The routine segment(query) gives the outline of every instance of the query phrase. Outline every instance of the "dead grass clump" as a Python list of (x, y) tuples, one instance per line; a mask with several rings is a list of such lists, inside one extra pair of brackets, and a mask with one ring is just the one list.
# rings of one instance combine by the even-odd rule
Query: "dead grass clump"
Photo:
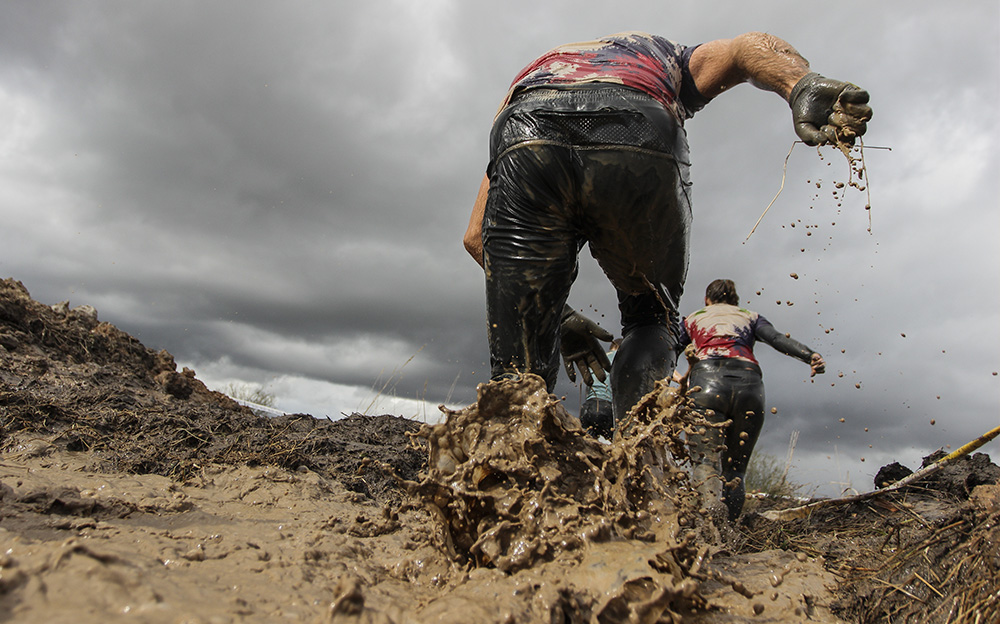
[(960, 506), (958, 513), (930, 522), (911, 508), (900, 508), (908, 518), (896, 519), (887, 527), (885, 543), (878, 545), (867, 543), (859, 553), (872, 562), (868, 567), (853, 565), (845, 567), (847, 577), (840, 591), (839, 616), (862, 624), (887, 622), (942, 624), (999, 622), (1000, 615), (1000, 512), (989, 513), (968, 504)]
[[(994, 484), (980, 485), (961, 496), (947, 490), (949, 480), (939, 479), (877, 498), (826, 508), (818, 508), (806, 517), (789, 521), (771, 521), (758, 514), (745, 514), (739, 534), (731, 546), (739, 553), (781, 549), (824, 558), (826, 567), (841, 579), (832, 611), (842, 619), (861, 624), (982, 624), (1000, 621), (1000, 486)], [(957, 469), (968, 468), (970, 479), (987, 457), (979, 454), (958, 463)]]

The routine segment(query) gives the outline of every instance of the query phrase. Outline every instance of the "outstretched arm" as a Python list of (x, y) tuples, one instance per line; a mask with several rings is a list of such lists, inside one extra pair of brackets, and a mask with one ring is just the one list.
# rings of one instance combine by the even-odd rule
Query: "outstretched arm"
[(755, 332), (755, 338), (768, 344), (780, 352), (800, 360), (810, 365), (811, 371), (811, 376), (825, 372), (825, 362), (820, 354), (812, 350), (808, 347), (789, 337), (789, 335), (778, 332), (770, 323), (766, 322), (758, 322)]
[(732, 87), (745, 82), (750, 82), (759, 88), (776, 92), (786, 100), (795, 84), (810, 72), (808, 61), (784, 40), (766, 33), (752, 32), (729, 39), (721, 39), (702, 44), (693, 53), (690, 60), (690, 70), (696, 86), (705, 97), (713, 98)]
[(767, 33), (751, 32), (733, 38), (706, 42), (692, 52), (689, 67), (696, 86), (703, 96), (712, 98), (743, 82), (749, 82), (758, 88), (775, 92), (787, 101), (792, 109), (795, 131), (804, 142), (810, 145), (843, 142), (853, 145), (854, 138), (865, 133), (866, 123), (872, 116), (868, 93), (852, 84), (827, 78), (810, 72), (809, 62), (789, 44), (781, 39)]
[(482, 228), (489, 185), (488, 175), (484, 175), (474, 204), (470, 221), (463, 239), (465, 248), (481, 267), (484, 267), (482, 238)]

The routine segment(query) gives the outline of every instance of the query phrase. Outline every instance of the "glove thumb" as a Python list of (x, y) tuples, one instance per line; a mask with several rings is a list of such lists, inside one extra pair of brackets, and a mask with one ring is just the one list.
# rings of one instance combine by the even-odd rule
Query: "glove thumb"
[(802, 121), (795, 124), (795, 132), (803, 142), (810, 146), (815, 146), (824, 143), (828, 138), (826, 134), (811, 123)]

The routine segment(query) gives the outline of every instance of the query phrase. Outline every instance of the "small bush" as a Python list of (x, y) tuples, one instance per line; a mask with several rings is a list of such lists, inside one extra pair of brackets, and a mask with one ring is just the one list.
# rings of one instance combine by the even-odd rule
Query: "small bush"
[(754, 452), (749, 462), (745, 479), (745, 488), (748, 493), (758, 493), (777, 498), (790, 498), (802, 496), (806, 486), (789, 480), (786, 473), (785, 463), (774, 456), (766, 453)]
[(254, 403), (266, 407), (273, 407), (275, 398), (273, 394), (267, 392), (260, 386), (255, 384), (241, 383), (229, 383), (221, 392), (234, 399)]

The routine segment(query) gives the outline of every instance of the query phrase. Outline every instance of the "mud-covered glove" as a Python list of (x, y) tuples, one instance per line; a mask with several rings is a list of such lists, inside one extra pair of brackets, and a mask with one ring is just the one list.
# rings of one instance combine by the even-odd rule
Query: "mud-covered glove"
[(579, 369), (582, 379), (588, 385), (592, 385), (593, 379), (591, 373), (604, 383), (611, 365), (604, 348), (599, 341), (611, 341), (614, 336), (594, 322), (567, 306), (562, 319), (560, 347), (567, 373), (571, 381), (576, 381), (575, 365)]
[(810, 146), (843, 143), (853, 145), (856, 137), (865, 134), (866, 123), (872, 116), (868, 92), (850, 83), (827, 78), (815, 73), (809, 73), (798, 81), (790, 93), (789, 100), (796, 134)]
[(813, 353), (809, 362), (811, 370), (811, 377), (825, 372), (825, 361), (819, 353)]

